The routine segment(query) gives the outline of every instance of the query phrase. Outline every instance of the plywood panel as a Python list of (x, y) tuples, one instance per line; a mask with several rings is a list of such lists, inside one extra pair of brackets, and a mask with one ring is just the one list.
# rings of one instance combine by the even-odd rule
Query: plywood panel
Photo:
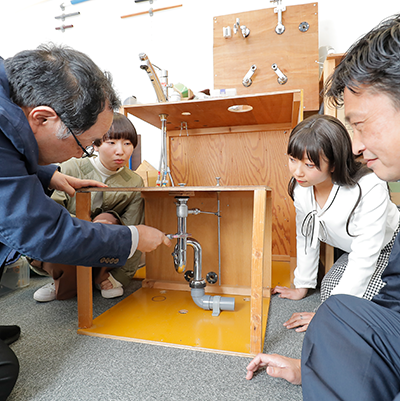
[[(279, 36), (275, 31), (278, 20), (278, 16), (274, 12), (274, 7), (253, 11), (214, 17), (214, 88), (218, 89), (227, 88), (236, 88), (239, 95), (294, 89), (304, 89), (304, 110), (319, 110), (319, 103), (318, 24), (318, 3), (313, 3), (295, 6), (288, 6), (282, 15), (285, 32)], [(232, 30), (232, 38), (223, 38), (223, 28), (228, 26), (232, 29), (237, 17), (240, 19), (240, 24), (245, 25), (251, 30), (250, 34), (245, 40), (242, 36), (240, 31), (235, 35)], [(277, 76), (271, 67), (275, 62), (282, 72), (289, 78), (285, 85), (280, 85), (277, 81)], [(253, 64), (258, 67), (252, 78), (252, 85), (246, 88), (242, 83), (243, 79)], [(300, 31), (299, 24), (306, 21), (309, 25), (309, 29), (305, 32)]]
[(277, 255), (284, 255), (288, 257), (296, 251), (291, 249), (290, 237), (291, 221), (295, 219), (293, 204), (287, 193), (287, 185), (291, 176), (287, 167), (287, 157), (286, 152), (287, 142), (290, 131), (275, 131), (227, 132), (219, 134), (207, 135), (169, 136), (169, 150), (171, 170), (175, 183), (185, 183), (189, 185), (209, 186), (216, 185), (216, 177), (221, 177), (221, 185), (266, 185), (273, 189), (272, 198), (273, 213), (272, 224), (272, 254)]
[[(159, 115), (164, 114), (168, 115), (167, 120), (167, 130), (175, 130), (181, 128), (181, 123), (185, 122), (189, 130), (196, 129), (202, 129), (216, 127), (256, 125), (283, 124), (290, 125), (297, 124), (297, 114), (294, 119), (293, 113), (294, 105), (300, 101), (293, 98), (301, 98), (301, 91), (279, 91), (281, 92), (259, 94), (247, 96), (239, 96), (228, 98), (183, 101), (179, 102), (171, 102), (151, 104), (124, 106), (124, 113), (133, 115), (147, 122), (156, 127), (161, 127), (161, 121)], [(235, 113), (228, 111), (228, 108), (236, 105), (249, 105), (253, 107), (251, 111), (243, 113)]]

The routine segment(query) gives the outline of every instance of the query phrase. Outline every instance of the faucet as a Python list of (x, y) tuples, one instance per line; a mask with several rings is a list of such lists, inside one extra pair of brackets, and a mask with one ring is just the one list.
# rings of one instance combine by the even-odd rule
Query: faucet
[(233, 29), (235, 34), (237, 33), (240, 28), (242, 35), (244, 39), (248, 37), (250, 34), (250, 30), (247, 26), (243, 25), (240, 25), (240, 19), (238, 18), (236, 18), (236, 21), (234, 25), (233, 24)]
[(274, 10), (274, 13), (278, 14), (278, 22), (275, 29), (275, 32), (279, 35), (283, 34), (285, 30), (285, 26), (283, 24), (282, 18), (282, 14), (285, 10), (286, 12), (286, 6), (282, 5), (282, 0), (271, 0), (269, 1), (278, 4)]
[[(145, 63), (140, 66), (140, 68), (146, 71), (155, 90), (158, 102), (167, 102), (168, 96), (168, 80), (168, 70), (162, 70), (162, 84), (154, 69), (154, 67), (160, 70), (157, 66), (153, 66), (148, 57), (145, 53), (139, 53), (139, 59)], [(167, 151), (167, 138), (166, 127), (168, 114), (163, 113), (159, 115), (162, 126), (162, 140), (160, 164), (159, 170), (161, 174), (161, 186), (167, 186), (167, 176), (169, 176), (172, 186), (174, 186), (173, 180), (168, 166)]]
[(146, 71), (155, 90), (158, 102), (167, 102), (168, 93), (167, 95), (168, 87), (167, 83), (168, 79), (168, 73), (166, 70), (162, 70), (163, 78), (165, 82), (164, 90), (153, 66), (148, 57), (145, 53), (139, 53), (139, 59), (145, 63), (139, 67)]

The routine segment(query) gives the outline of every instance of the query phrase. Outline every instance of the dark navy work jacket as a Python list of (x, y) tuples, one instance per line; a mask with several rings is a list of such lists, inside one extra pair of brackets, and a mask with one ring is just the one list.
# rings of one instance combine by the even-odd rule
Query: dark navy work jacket
[(108, 266), (107, 260), (113, 260), (114, 264), (110, 268), (124, 265), (130, 252), (131, 244), (131, 231), (125, 226), (95, 224), (70, 217), (69, 212), (46, 195), (51, 178), (57, 168), (55, 165), (38, 166), (38, 147), (35, 137), (21, 108), (10, 101), (10, 90), (4, 67), (4, 61), (0, 57), (0, 266), (4, 263), (9, 253), (14, 250), (38, 260), (75, 265), (96, 266)]

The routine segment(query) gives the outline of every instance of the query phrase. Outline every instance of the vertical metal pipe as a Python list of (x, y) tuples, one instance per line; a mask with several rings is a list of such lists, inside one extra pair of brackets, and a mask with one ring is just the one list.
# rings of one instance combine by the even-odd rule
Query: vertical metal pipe
[(162, 139), (161, 170), (160, 168), (161, 176), (161, 186), (166, 186), (167, 184), (167, 176), (168, 172), (167, 161), (167, 134), (166, 130), (167, 114), (160, 114), (159, 116), (161, 120), (162, 126), (161, 124), (162, 134)]
[[(176, 208), (177, 216), (177, 234), (186, 234), (188, 210), (187, 204), (188, 198), (176, 198), (177, 202), (177, 210)], [(177, 238), (177, 263), (176, 270), (180, 273), (184, 272), (186, 268), (187, 260), (187, 238)]]
[[(197, 240), (191, 239), (187, 239), (187, 244), (191, 246), (193, 248), (194, 252), (194, 268), (193, 266), (194, 276), (193, 281), (203, 281), (202, 274), (202, 249), (200, 245)], [(205, 287), (205, 282), (204, 285)]]

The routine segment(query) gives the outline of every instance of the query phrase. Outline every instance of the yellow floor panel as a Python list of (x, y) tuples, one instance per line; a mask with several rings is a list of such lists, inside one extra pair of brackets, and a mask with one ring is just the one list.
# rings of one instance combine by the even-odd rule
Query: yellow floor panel
[[(79, 329), (78, 333), (87, 335), (111, 338), (130, 341), (153, 343), (160, 345), (198, 349), (198, 350), (249, 356), (250, 352), (250, 297), (235, 296), (235, 311), (222, 311), (218, 317), (212, 317), (212, 311), (206, 311), (194, 304), (189, 291), (177, 291), (142, 288), (131, 295), (95, 319), (90, 329)], [(269, 306), (269, 298), (265, 298), (263, 306), (263, 333), (265, 333)]]
[(273, 288), (278, 285), (281, 286), (285, 286), (290, 288), (291, 285), (290, 280), (290, 263), (288, 262), (274, 261), (272, 263), (272, 288)]

